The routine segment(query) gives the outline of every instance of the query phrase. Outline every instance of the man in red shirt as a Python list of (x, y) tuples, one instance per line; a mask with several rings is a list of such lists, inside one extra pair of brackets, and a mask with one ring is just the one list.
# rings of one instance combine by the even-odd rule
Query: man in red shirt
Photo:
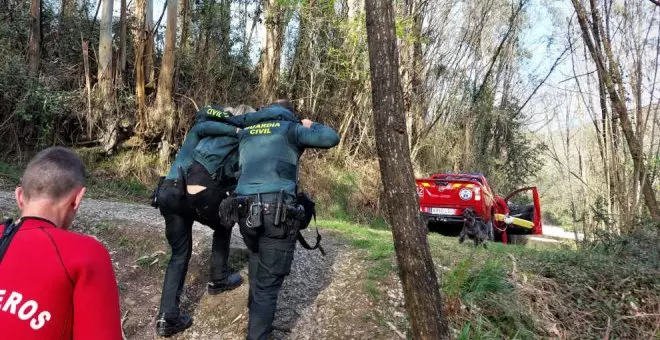
[(39, 152), (29, 163), (22, 177), (21, 184), (16, 190), (16, 199), (22, 216), (15, 222), (8, 221), (0, 227), (0, 339), (71, 339), (122, 340), (118, 289), (110, 257), (105, 247), (94, 238), (68, 231), (85, 191), (85, 174), (84, 165), (76, 154), (68, 149), (60, 147), (52, 147)]

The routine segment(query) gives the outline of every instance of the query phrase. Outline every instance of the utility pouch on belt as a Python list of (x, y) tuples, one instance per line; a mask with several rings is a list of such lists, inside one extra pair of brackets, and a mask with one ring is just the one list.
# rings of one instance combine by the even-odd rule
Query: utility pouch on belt
[(220, 204), (219, 209), (219, 216), (222, 224), (228, 228), (232, 228), (235, 223), (238, 223), (241, 218), (247, 217), (248, 212), (248, 208), (250, 204), (248, 198), (243, 196), (229, 196), (223, 200)]
[[(315, 221), (316, 219), (315, 203), (306, 193), (300, 192), (296, 195), (296, 200), (298, 205), (292, 214), (298, 220), (300, 224), (299, 230), (307, 228), (313, 217)], [(297, 236), (298, 240), (303, 248), (310, 250), (318, 249), (324, 257), (326, 253), (320, 243), (322, 238), (317, 227), (316, 229), (316, 243), (314, 246), (310, 246), (301, 233), (298, 230)]]
[(299, 217), (300, 223), (300, 230), (307, 228), (311, 222), (312, 218), (316, 219), (315, 203), (307, 194), (303, 192), (298, 192), (296, 198), (296, 202), (304, 208), (303, 215)]
[(257, 194), (257, 202), (252, 202), (249, 207), (248, 215), (247, 220), (247, 226), (251, 228), (258, 228), (262, 226), (263, 222), (263, 206), (262, 206), (260, 194)]
[(278, 196), (275, 215), (274, 220), (274, 226), (279, 226), (286, 214), (283, 210), (284, 209), (283, 204), (283, 189), (281, 189)]
[(152, 193), (150, 199), (151, 197), (151, 200), (150, 205), (155, 208), (157, 208), (159, 207), (158, 196), (158, 192), (165, 178), (165, 176), (160, 176), (159, 179), (158, 183)]

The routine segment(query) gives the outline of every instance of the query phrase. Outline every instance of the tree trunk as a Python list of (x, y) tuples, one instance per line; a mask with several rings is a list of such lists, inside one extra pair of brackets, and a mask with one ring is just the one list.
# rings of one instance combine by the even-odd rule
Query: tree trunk
[(97, 105), (99, 110), (97, 116), (95, 117), (96, 125), (101, 127), (101, 142), (104, 152), (110, 153), (120, 141), (118, 137), (118, 125), (119, 119), (115, 114), (113, 108), (115, 103), (112, 60), (113, 50), (112, 28), (113, 6), (114, 0), (102, 0), (102, 11), (100, 25), (98, 72), (97, 78), (99, 87), (99, 93)]
[(230, 36), (231, 24), (231, 0), (220, 0), (220, 42), (220, 57), (223, 64), (227, 64), (229, 61), (229, 55), (231, 47), (231, 40)]
[[(154, 40), (154, 30), (155, 28), (153, 18), (153, 0), (143, 0), (145, 3), (145, 27), (146, 35), (144, 57), (145, 74), (146, 78), (145, 80), (149, 87), (155, 88), (155, 74), (154, 59), (155, 55)], [(168, 15), (168, 26), (169, 24), (169, 13)], [(171, 4), (171, 0), (167, 5)]]
[(61, 16), (67, 16), (72, 14), (75, 10), (76, 1), (72, 0), (61, 0)]
[[(632, 126), (624, 100), (617, 89), (617, 85), (622, 89), (620, 70), (611, 49), (609, 41), (605, 36), (602, 19), (599, 14), (595, 0), (590, 0), (594, 31), (590, 31), (585, 8), (579, 0), (572, 0), (582, 32), (583, 39), (600, 74), (603, 78), (603, 84), (609, 95), (611, 106), (617, 115), (633, 161), (635, 169), (646, 169), (643, 157), (643, 150)], [(648, 176), (648, 171), (642, 171), (643, 175), (639, 179), (646, 205), (653, 220), (660, 221), (660, 209), (651, 183)], [(597, 47), (598, 43), (604, 46), (605, 54)], [(599, 32), (592, 36), (590, 32)]]
[(75, 14), (76, 10), (76, 0), (61, 0), (60, 25), (61, 29), (60, 30), (61, 32), (65, 32), (69, 24), (73, 18)]
[(409, 21), (402, 45), (401, 54), (402, 64), (404, 109), (406, 116), (406, 124), (409, 137), (409, 146), (411, 150), (416, 149), (419, 141), (418, 135), (419, 127), (423, 122), (423, 107), (425, 103), (422, 72), (424, 68), (421, 42), (423, 14), (425, 2), (417, 0), (405, 0), (403, 11), (405, 18)]
[(33, 76), (37, 75), (39, 70), (40, 60), (41, 31), (40, 19), (41, 7), (41, 0), (32, 0), (30, 8), (31, 26), (28, 44), (28, 66), (29, 74)]
[(99, 49), (98, 70), (98, 81), (102, 96), (102, 100), (112, 102), (112, 51), (112, 26), (113, 0), (103, 0), (103, 6), (100, 27)]
[(172, 136), (174, 121), (174, 109), (172, 101), (173, 80), (175, 60), (177, 21), (178, 11), (177, 13), (178, 0), (168, 0), (166, 34), (162, 61), (159, 75), (156, 102), (156, 110), (152, 110), (152, 115), (149, 120), (149, 127), (156, 133), (162, 133), (161, 141), (160, 158), (161, 162), (165, 162), (169, 158), (172, 145), (173, 136)]
[(145, 116), (146, 108), (145, 77), (145, 65), (144, 61), (146, 44), (149, 34), (146, 27), (147, 23), (146, 22), (145, 12), (146, 0), (136, 0), (135, 15), (137, 24), (134, 30), (133, 35), (135, 55), (134, 67), (135, 75), (135, 84), (137, 108), (137, 133), (140, 134), (146, 130), (146, 120)]
[(187, 52), (190, 46), (189, 40), (191, 20), (190, 11), (190, 0), (181, 0), (181, 7), (180, 11), (181, 21), (181, 34), (179, 47), (183, 53), (183, 50)]
[(119, 78), (118, 76), (119, 81), (123, 82), (123, 78), (125, 74), (126, 70), (126, 64), (127, 42), (127, 16), (126, 18), (127, 10), (127, 5), (126, 0), (121, 0), (120, 19), (120, 28), (119, 61), (118, 70)]
[(263, 0), (264, 5), (266, 38), (264, 42), (261, 61), (260, 88), (262, 99), (266, 102), (270, 102), (274, 100), (277, 95), (277, 81), (279, 76), (282, 45), (283, 45), (285, 22), (285, 10), (282, 6), (278, 4), (278, 0)]
[[(190, 22), (190, 0), (179, 0), (179, 25), (180, 29), (179, 36), (179, 40), (175, 65), (175, 69), (181, 69), (181, 63), (185, 63), (185, 60), (189, 58), (189, 45), (188, 41)], [(179, 72), (175, 72), (174, 77), (173, 87), (178, 89), (180, 76)]]
[(406, 306), (412, 328), (412, 337), (416, 339), (442, 339), (449, 338), (447, 324), (442, 312), (442, 302), (435, 270), (426, 235), (426, 229), (422, 223), (413, 178), (413, 171), (410, 158), (403, 107), (402, 91), (399, 78), (399, 67), (392, 2), (377, 0), (365, 0), (369, 58), (370, 62), (375, 134), (382, 181), (385, 193), (385, 204), (392, 230), (399, 268), (399, 274), (403, 284)]

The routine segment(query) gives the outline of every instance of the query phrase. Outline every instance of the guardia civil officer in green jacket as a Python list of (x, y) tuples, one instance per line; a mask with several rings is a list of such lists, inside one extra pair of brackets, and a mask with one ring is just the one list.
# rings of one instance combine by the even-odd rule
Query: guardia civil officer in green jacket
[[(194, 155), (203, 141), (217, 137), (228, 139), (237, 146), (237, 130), (243, 126), (243, 119), (239, 117), (235, 118), (221, 107), (213, 105), (202, 108), (197, 113), (194, 125), (188, 132), (180, 150), (177, 154), (168, 174), (163, 178), (154, 194), (152, 205), (158, 208), (165, 219), (167, 240), (172, 250), (171, 257), (165, 274), (159, 314), (156, 326), (158, 335), (169, 336), (184, 330), (192, 325), (192, 317), (179, 311), (180, 299), (192, 251), (192, 223), (200, 219), (191, 203), (191, 197), (186, 192), (186, 180), (191, 175), (190, 170), (194, 160)], [(228, 264), (229, 241), (212, 244), (215, 248), (211, 251), (216, 255), (211, 258), (211, 272), (213, 287), (216, 292), (235, 288), (242, 282), (239, 273), (228, 275)], [(213, 150), (219, 152), (229, 153), (238, 150), (230, 149)], [(208, 186), (212, 184), (203, 182)]]
[(246, 199), (249, 204), (247, 211), (239, 214), (240, 230), (246, 244), (251, 252), (249, 260), (249, 317), (247, 338), (253, 340), (262, 340), (267, 338), (270, 333), (276, 309), (277, 297), (285, 276), (289, 274), (293, 258), (298, 232), (301, 227), (299, 216), (300, 205), (296, 202), (297, 192), (297, 176), (300, 156), (306, 148), (331, 148), (338, 144), (339, 136), (332, 128), (306, 119), (299, 122), (287, 100), (282, 100), (262, 109), (257, 112), (279, 114), (282, 119), (275, 120), (264, 118), (253, 125), (246, 127), (238, 133), (240, 175), (236, 189), (237, 199)]
[[(242, 279), (238, 273), (229, 274), (228, 258), (233, 224), (224, 226), (219, 214), (219, 207), (222, 200), (234, 192), (238, 177), (238, 141), (237, 136), (224, 135), (226, 136), (209, 136), (202, 139), (195, 148), (192, 155), (193, 160), (186, 177), (187, 199), (195, 220), (209, 227), (214, 230), (208, 283), (207, 288), (209, 294), (214, 295), (240, 285)], [(240, 117), (245, 113), (256, 111), (252, 107), (242, 104), (233, 108), (224, 108), (224, 113), (228, 115), (234, 114), (228, 120), (237, 126), (242, 126), (251, 119), (246, 116)]]

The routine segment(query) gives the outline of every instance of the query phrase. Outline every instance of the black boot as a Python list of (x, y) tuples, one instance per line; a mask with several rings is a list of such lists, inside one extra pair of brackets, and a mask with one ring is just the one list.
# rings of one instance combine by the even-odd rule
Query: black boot
[(224, 280), (220, 281), (208, 282), (207, 288), (208, 294), (212, 295), (216, 295), (222, 292), (234, 289), (241, 285), (243, 280), (239, 273), (233, 273), (228, 277)]
[(194, 320), (188, 315), (184, 313), (180, 313), (178, 317), (174, 319), (167, 319), (161, 314), (158, 319), (156, 323), (157, 335), (164, 337), (169, 337), (175, 334), (183, 331), (191, 326)]

